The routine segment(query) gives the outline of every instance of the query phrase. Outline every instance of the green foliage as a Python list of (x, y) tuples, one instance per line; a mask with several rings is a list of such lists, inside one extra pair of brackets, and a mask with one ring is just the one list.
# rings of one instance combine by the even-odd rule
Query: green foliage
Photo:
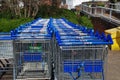
[[(51, 6), (43, 5), (39, 7), (39, 10), (36, 17), (35, 18), (41, 17), (42, 18), (51, 18), (49, 17), (56, 18), (65, 18), (72, 22), (76, 24), (80, 24), (84, 26), (89, 26), (87, 27), (93, 28), (93, 26), (90, 19), (85, 16), (77, 17), (77, 16), (73, 11), (65, 9), (61, 9), (54, 6)], [(11, 13), (9, 9), (8, 11), (4, 12), (6, 11), (0, 12), (0, 32), (8, 32), (17, 27), (21, 24), (23, 24), (32, 20), (32, 18), (21, 18), (17, 19), (17, 18), (18, 17)]]
[(12, 12), (8, 9), (4, 10), (3, 9), (0, 13), (0, 18), (3, 18), (10, 19), (14, 16), (12, 16)]
[(79, 18), (79, 22), (80, 24), (89, 28), (93, 28), (93, 23), (92, 25), (91, 19), (86, 16), (82, 16)]
[(51, 18), (49, 17), (58, 18), (65, 18), (72, 22), (76, 24), (78, 24), (78, 23), (84, 26), (91, 28), (93, 28), (93, 26), (90, 19), (85, 16), (81, 16), (80, 18), (76, 16), (76, 15), (73, 11), (66, 9), (64, 9), (60, 8), (62, 9), (52, 6), (43, 5), (41, 6), (40, 7), (38, 13), (36, 17), (36, 18), (40, 17), (45, 18)]
[(0, 32), (8, 32), (12, 30), (13, 29), (14, 29), (20, 25), (30, 21), (33, 19), (31, 18), (27, 18), (13, 19), (7, 19), (4, 18), (0, 19)]
[(61, 7), (61, 9), (53, 6), (41, 5), (43, 6), (40, 6), (38, 13), (36, 17), (36, 18), (40, 17), (45, 18), (51, 18), (49, 17), (58, 18), (65, 18), (74, 23), (78, 24), (78, 19), (75, 13), (71, 11), (66, 9), (62, 9)]

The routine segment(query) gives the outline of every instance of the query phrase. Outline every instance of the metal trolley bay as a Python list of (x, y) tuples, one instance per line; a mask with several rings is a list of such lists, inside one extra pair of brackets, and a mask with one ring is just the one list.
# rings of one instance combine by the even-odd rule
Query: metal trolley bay
[[(92, 29), (87, 28), (83, 26), (74, 24), (63, 18), (59, 19), (52, 19), (54, 18), (46, 19), (39, 18), (25, 24), (21, 25), (17, 28), (13, 30), (9, 33), (0, 33), (0, 80), (105, 80), (107, 62), (108, 46), (109, 45), (113, 44), (113, 42), (110, 35), (105, 35), (104, 33), (100, 34), (100, 33), (96, 31), (96, 32)], [(3, 75), (7, 73), (12, 75), (12, 77), (10, 78), (5, 78)]]

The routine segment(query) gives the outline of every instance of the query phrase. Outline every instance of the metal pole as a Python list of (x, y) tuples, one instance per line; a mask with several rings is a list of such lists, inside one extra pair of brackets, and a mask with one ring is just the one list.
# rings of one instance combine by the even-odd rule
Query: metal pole
[(15, 44), (13, 43), (15, 43), (14, 39), (12, 43), (13, 45), (13, 80), (16, 80), (16, 61), (15, 52), (14, 47), (15, 49)]
[(15, 64), (13, 64), (13, 80), (16, 80), (15, 75), (16, 74), (15, 71)]
[(13, 67), (13, 80), (16, 80), (16, 73), (15, 69), (16, 69), (15, 63), (15, 59), (14, 58)]

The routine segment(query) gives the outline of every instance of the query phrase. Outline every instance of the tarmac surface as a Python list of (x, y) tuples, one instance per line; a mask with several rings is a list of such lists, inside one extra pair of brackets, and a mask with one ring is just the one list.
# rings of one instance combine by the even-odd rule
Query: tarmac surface
[(108, 62), (107, 69), (106, 80), (120, 80), (120, 51), (110, 51), (110, 49), (108, 55), (108, 59), (107, 64)]

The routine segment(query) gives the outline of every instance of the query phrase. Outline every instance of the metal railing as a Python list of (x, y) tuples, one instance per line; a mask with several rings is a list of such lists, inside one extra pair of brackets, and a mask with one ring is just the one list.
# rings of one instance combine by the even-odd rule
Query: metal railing
[(98, 6), (92, 7), (88, 5), (84, 4), (81, 4), (81, 11), (91, 16), (95, 17), (99, 17), (109, 20), (107, 21), (111, 21), (117, 24), (120, 24), (120, 18), (116, 17), (113, 13), (119, 14), (120, 12), (120, 10), (118, 9), (111, 8)]
[(111, 7), (109, 8), (120, 10), (120, 3), (114, 3), (116, 4), (112, 3), (107, 4), (107, 7)]

